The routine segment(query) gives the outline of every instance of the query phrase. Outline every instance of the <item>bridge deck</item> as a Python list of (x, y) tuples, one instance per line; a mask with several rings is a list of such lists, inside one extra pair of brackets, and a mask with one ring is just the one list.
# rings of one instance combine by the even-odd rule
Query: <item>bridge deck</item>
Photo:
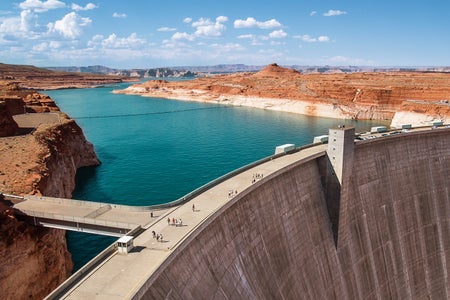
[[(233, 198), (229, 196), (230, 191), (241, 192), (253, 185), (253, 173), (263, 174), (265, 178), (277, 171), (295, 162), (305, 159), (312, 159), (318, 156), (324, 155), (327, 145), (315, 146), (293, 154), (283, 156), (252, 168), (229, 179), (217, 185), (184, 204), (168, 210), (153, 222), (148, 224), (145, 231), (134, 240), (134, 249), (126, 255), (121, 255), (117, 253), (102, 263), (92, 272), (86, 276), (64, 295), (52, 295), (60, 299), (128, 299), (132, 297), (158, 267), (182, 241), (212, 214)], [(167, 218), (182, 219), (183, 226), (168, 225)], [(152, 231), (163, 235), (163, 242), (158, 242), (153, 236)], [(195, 212), (191, 209), (195, 204)]]
[[(156, 220), (161, 215), (166, 213), (168, 209), (153, 210), (151, 211), (147, 209), (127, 206), (68, 199), (24, 195), (24, 201), (15, 204), (13, 207), (28, 218), (26, 219), (34, 221), (35, 225), (41, 225), (45, 226), (78, 231), (95, 232), (108, 235), (119, 236), (123, 235), (130, 230), (139, 226), (144, 227)], [(151, 217), (150, 212), (153, 212), (153, 218)]]

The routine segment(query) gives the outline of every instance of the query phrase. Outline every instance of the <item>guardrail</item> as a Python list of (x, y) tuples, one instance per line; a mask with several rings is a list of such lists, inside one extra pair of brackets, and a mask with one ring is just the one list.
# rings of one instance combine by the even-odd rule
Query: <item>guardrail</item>
[(25, 201), (24, 197), (15, 195), (2, 193), (0, 191), (0, 195), (4, 197), (4, 199), (13, 203), (14, 204), (16, 204)]
[(80, 278), (82, 278), (89, 273), (94, 269), (98, 267), (103, 263), (107, 261), (107, 259), (113, 256), (117, 250), (117, 245), (115, 242), (109, 246), (99, 254), (96, 256), (76, 272), (74, 273), (66, 280), (48, 295), (43, 299), (61, 299), (61, 297), (72, 289), (72, 288), (81, 283)]
[[(29, 210), (17, 210), (17, 214), (23, 215), (25, 216), (45, 219), (52, 220), (57, 220), (74, 223), (75, 224), (87, 224), (91, 225), (108, 227), (125, 229), (130, 229), (135, 228), (138, 224), (119, 222), (115, 221), (99, 220), (90, 218), (82, 217), (78, 217), (66, 215), (44, 212)], [(39, 225), (38, 223), (34, 225)]]
[(269, 156), (251, 163), (227, 173), (208, 183), (196, 189), (182, 197), (178, 199), (168, 203), (151, 206), (147, 207), (153, 209), (160, 208), (167, 208), (179, 205), (189, 201), (207, 190), (237, 175), (257, 166), (265, 163), (277, 158), (294, 153), (323, 144), (324, 143), (314, 143), (299, 147), (287, 152)]
[[(82, 282), (79, 280), (83, 278), (93, 270), (99, 267), (114, 255), (116, 254), (117, 250), (117, 244), (118, 243), (114, 242), (99, 254), (92, 259), (86, 264), (73, 274), (54, 290), (48, 295), (43, 299), (47, 300), (60, 299), (73, 288)], [(135, 236), (139, 235), (143, 230), (141, 226), (137, 226), (126, 234), (128, 236)]]

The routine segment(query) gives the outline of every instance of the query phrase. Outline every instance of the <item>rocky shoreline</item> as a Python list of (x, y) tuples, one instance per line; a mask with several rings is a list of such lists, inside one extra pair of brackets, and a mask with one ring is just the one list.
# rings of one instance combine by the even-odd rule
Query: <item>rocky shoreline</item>
[(228, 75), (219, 75), (207, 78), (198, 78), (194, 80), (173, 82), (162, 80), (154, 80), (139, 84), (135, 84), (123, 90), (115, 90), (114, 93), (119, 93), (171, 99), (253, 107), (321, 117), (350, 119), (391, 120), (391, 126), (397, 127), (403, 124), (411, 124), (415, 126), (429, 125), (434, 121), (450, 122), (450, 106), (448, 102), (450, 98), (450, 74), (446, 73), (399, 72), (391, 73), (314, 74), (305, 75), (293, 70), (280, 67), (273, 63), (257, 73), (240, 73)]

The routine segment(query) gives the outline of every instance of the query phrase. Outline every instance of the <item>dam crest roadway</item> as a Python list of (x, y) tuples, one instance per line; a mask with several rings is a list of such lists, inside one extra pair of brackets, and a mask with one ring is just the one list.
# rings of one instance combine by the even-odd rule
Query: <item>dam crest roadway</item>
[[(157, 279), (149, 280), (155, 276), (159, 276), (170, 261), (170, 257), (181, 245), (191, 242), (197, 232), (204, 230), (215, 218), (232, 205), (238, 202), (281, 174), (318, 160), (325, 161), (330, 145), (318, 143), (269, 157), (229, 173), (181, 198), (173, 202), (157, 206), (139, 207), (26, 195), (22, 198), (9, 195), (3, 195), (14, 203), (14, 207), (25, 220), (34, 225), (116, 236), (128, 235), (133, 237), (134, 248), (124, 255), (118, 253), (116, 244), (112, 245), (73, 275), (50, 295), (46, 299), (138, 299), (145, 296), (148, 290)], [(372, 144), (412, 136), (439, 132), (447, 140), (450, 129), (444, 127), (431, 130), (427, 128), (413, 129), (406, 133), (392, 135), (384, 134), (370, 134), (371, 138), (355, 141), (355, 152), (358, 144)], [(333, 223), (336, 243), (341, 241), (341, 221), (345, 224), (346, 220), (341, 218), (339, 205), (328, 204), (329, 222)], [(448, 187), (448, 178), (443, 181)], [(155, 239), (155, 233), (162, 238)], [(345, 173), (342, 180), (349, 177)], [(344, 166), (343, 173), (348, 167)], [(445, 295), (450, 296), (448, 290)]]

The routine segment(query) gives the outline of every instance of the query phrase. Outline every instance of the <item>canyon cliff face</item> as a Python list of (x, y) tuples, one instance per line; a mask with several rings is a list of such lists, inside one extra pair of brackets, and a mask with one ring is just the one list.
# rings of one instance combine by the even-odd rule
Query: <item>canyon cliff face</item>
[[(75, 185), (75, 175), (78, 168), (85, 166), (92, 166), (100, 163), (96, 156), (93, 146), (86, 140), (80, 127), (63, 113), (59, 112), (55, 104), (47, 96), (36, 93), (26, 94), (19, 102), (9, 107), (25, 107), (27, 111), (54, 111), (57, 116), (57, 122), (50, 122), (46, 119), (31, 133), (0, 138), (0, 192), (17, 195), (26, 194), (32, 194), (70, 198)], [(13, 210), (6, 201), (0, 201), (0, 256), (2, 260), (0, 264), (0, 289), (3, 299), (42, 299), (70, 275), (73, 267), (70, 254), (67, 249), (65, 237), (65, 231), (31, 226), (18, 220), (14, 217)], [(15, 111), (7, 113), (17, 116)]]
[(114, 91), (118, 93), (135, 94), (152, 97), (161, 97), (175, 99), (247, 106), (303, 114), (313, 116), (352, 119), (395, 120), (395, 123), (408, 122), (417, 125), (428, 125), (432, 121), (437, 120), (446, 122), (450, 121), (450, 73), (400, 72), (345, 73), (335, 74), (302, 74), (296, 70), (283, 68), (273, 63), (257, 73), (248, 72), (214, 76), (187, 81), (170, 82), (162, 80), (155, 80), (133, 85), (123, 91)]
[(11, 115), (7, 109), (7, 105), (6, 101), (0, 101), (0, 137), (3, 137), (12, 135), (18, 130), (18, 126), (16, 122), (13, 119)]
[(125, 82), (137, 81), (137, 79), (121, 75), (111, 75), (86, 73), (64, 72), (40, 68), (29, 65), (13, 65), (0, 63), (0, 80), (14, 81), (22, 88), (30, 89), (45, 90), (67, 88), (84, 88), (109, 84), (115, 84)]

